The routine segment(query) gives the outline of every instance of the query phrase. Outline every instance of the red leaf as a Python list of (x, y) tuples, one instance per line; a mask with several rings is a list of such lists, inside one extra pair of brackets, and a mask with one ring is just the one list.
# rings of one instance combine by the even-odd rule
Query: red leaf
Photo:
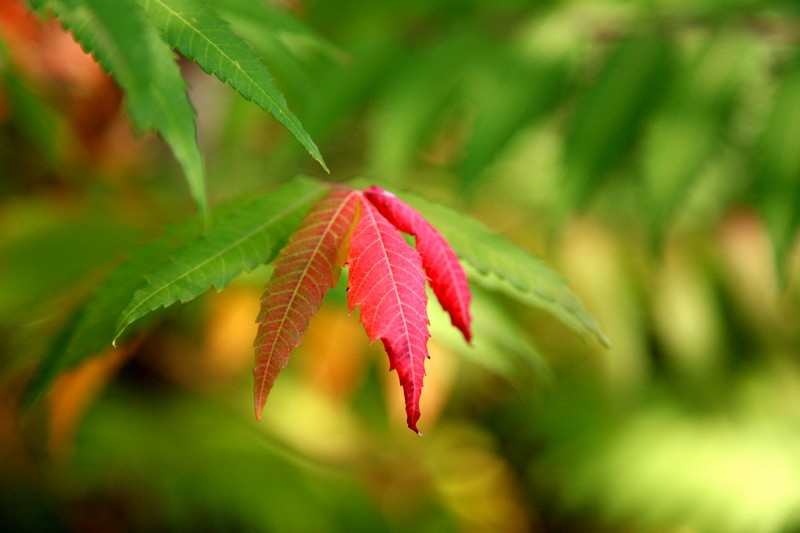
[(417, 248), (422, 258), (423, 265), (435, 295), (443, 307), (450, 315), (453, 325), (461, 331), (468, 343), (471, 339), (469, 303), (471, 299), (466, 274), (455, 253), (440, 233), (418, 212), (390, 193), (376, 186), (372, 186), (364, 191), (364, 195), (379, 210), (381, 214), (399, 230), (415, 236)]
[(371, 341), (381, 338), (390, 360), (390, 368), (397, 371), (404, 393), (408, 427), (418, 433), (417, 422), (420, 416), (419, 401), (423, 384), (424, 362), (427, 357), (428, 323), (426, 306), (427, 298), (420, 254), (413, 248), (409, 246), (398, 232), (370, 203), (365, 200), (361, 202), (361, 214), (355, 226), (352, 236), (348, 261), (349, 267), (349, 277), (347, 299), (350, 310), (360, 305), (361, 320)]
[(279, 373), (286, 365), (292, 350), (299, 345), (311, 319), (318, 311), (327, 290), (336, 285), (346, 253), (347, 241), (359, 208), (361, 192), (337, 188), (317, 202), (304, 217), (300, 226), (276, 259), (274, 272), (262, 297), (262, 306), (258, 319), (259, 327), (255, 342), (256, 362), (254, 370), (254, 399), (256, 416), (259, 420), (270, 391)]

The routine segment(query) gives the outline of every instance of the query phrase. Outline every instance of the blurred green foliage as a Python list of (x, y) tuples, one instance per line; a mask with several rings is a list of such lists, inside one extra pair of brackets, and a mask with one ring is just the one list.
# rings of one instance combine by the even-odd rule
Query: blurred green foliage
[[(610, 349), (582, 341), (552, 317), (498, 294), (476, 293), (476, 343), (468, 348), (448, 336), (446, 319), (432, 312), (431, 354), (423, 403), (424, 439), (409, 433), (399, 418), (397, 381), (345, 312), (341, 286), (332, 295), (273, 392), (261, 424), (254, 423), (250, 406), (253, 323), (268, 268), (258, 269), (226, 289), (164, 314), (156, 327), (59, 380), (44, 402), (23, 415), (17, 410), (26, 385), (75, 308), (132, 247), (193, 213), (177, 168), (158, 139), (132, 135), (116, 89), (83, 62), (52, 25), (43, 30), (12, 1), (0, 8), (0, 411), (0, 523), (17, 530), (596, 531), (790, 531), (800, 527), (800, 467), (795, 449), (800, 438), (800, 293), (796, 239), (800, 198), (800, 6), (776, 0), (529, 1), (513, 0), (299, 1), (255, 13), (242, 1), (224, 0), (217, 11), (265, 60), (290, 106), (319, 147), (336, 181), (360, 175), (393, 189), (408, 189), (471, 214), (546, 260), (565, 276), (611, 340)], [(281, 184), (299, 172), (324, 177), (294, 139), (260, 109), (185, 60), (181, 70), (191, 86), (211, 205)]]

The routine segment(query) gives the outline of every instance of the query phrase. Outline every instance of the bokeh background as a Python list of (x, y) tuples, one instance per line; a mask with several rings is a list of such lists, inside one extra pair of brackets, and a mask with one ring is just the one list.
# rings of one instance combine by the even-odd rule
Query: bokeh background
[(252, 347), (259, 296), (270, 270), (263, 266), (225, 289), (169, 311), (134, 338), (62, 376), (44, 400), (25, 412), (19, 408), (23, 390), (69, 314), (131, 249), (195, 213), (178, 167), (158, 138), (132, 133), (118, 89), (54, 22), (41, 23), (18, 0), (1, 0), (0, 13), (0, 529), (94, 531), (555, 531), (764, 532), (800, 530), (800, 293), (796, 236), (800, 211), (800, 8), (795, 1), (727, 0), (573, 1), (383, 0), (213, 1), (222, 16), (262, 54), (296, 114), (319, 145), (333, 173), (327, 178), (273, 119), (189, 62), (182, 63), (198, 118), (212, 205), (276, 186), (298, 172), (339, 181), (358, 176), (398, 190), (409, 190), (470, 214), (546, 261), (566, 278), (611, 339), (610, 349), (580, 337), (542, 311), (521, 306), (499, 294), (475, 290), (475, 344), (465, 345), (434, 306), (420, 438), (405, 428), (400, 389), (379, 344), (370, 346), (355, 317), (347, 316), (342, 287), (334, 290), (273, 390), (261, 424), (251, 414)]

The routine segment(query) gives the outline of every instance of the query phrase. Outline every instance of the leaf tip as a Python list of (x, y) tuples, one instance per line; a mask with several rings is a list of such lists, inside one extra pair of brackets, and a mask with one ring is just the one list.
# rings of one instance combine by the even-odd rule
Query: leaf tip
[[(457, 324), (455, 320), (452, 320), (453, 324), (462, 334), (465, 340), (468, 345), (472, 345), (472, 340), (473, 338), (469, 322), (463, 323), (459, 322)], [(471, 322), (470, 318), (467, 319)]]
[(127, 329), (127, 325), (122, 325), (124, 326), (118, 326), (115, 331), (114, 336), (111, 342), (112, 347), (114, 348), (118, 348), (118, 342)]
[(328, 167), (321, 155), (322, 154), (311, 152), (310, 150), (309, 155), (318, 162), (325, 172), (330, 176), (331, 172)]
[(408, 428), (421, 436), (423, 435), (418, 428), (417, 423), (421, 416), (421, 411), (419, 405), (419, 397), (418, 393), (413, 399), (408, 397), (409, 390), (404, 386), (406, 390), (406, 420)]
[(266, 403), (266, 398), (261, 398), (257, 391), (254, 400), (254, 412), (257, 423), (261, 421), (263, 414), (263, 410)]
[(612, 344), (610, 340), (604, 332), (600, 330), (596, 331), (596, 336), (602, 347), (606, 349), (610, 349), (612, 346)]

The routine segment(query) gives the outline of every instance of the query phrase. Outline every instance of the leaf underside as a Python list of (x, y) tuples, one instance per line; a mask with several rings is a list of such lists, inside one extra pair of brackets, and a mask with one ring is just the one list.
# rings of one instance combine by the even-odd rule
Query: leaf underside
[(396, 370), (404, 392), (408, 427), (418, 433), (417, 422), (420, 416), (419, 401), (423, 385), (424, 361), (428, 357), (427, 342), (429, 337), (426, 304), (425, 278), (422, 268), (422, 260), (419, 253), (407, 244), (395, 228), (362, 196), (360, 217), (356, 223), (351, 240), (349, 256), (349, 274), (347, 300), (350, 311), (360, 306), (360, 317), (370, 341), (380, 338), (389, 357), (391, 369)]
[(448, 313), (454, 326), (460, 330), (469, 343), (471, 339), (469, 304), (471, 298), (466, 274), (455, 253), (441, 234), (415, 210), (390, 193), (376, 186), (364, 190), (364, 195), (378, 210), (381, 214), (399, 230), (415, 236), (417, 249), (421, 256), (424, 268), (434, 293), (442, 306)]
[(290, 111), (283, 95), (275, 85), (267, 68), (250, 46), (242, 39), (202, 0), (139, 0), (149, 17), (158, 27), (167, 41), (187, 57), (197, 62), (202, 69), (228, 84), (243, 96), (271, 114), (298, 140), (315, 160), (328, 172), (327, 167), (316, 145), (294, 114)]
[(156, 131), (171, 148), (176, 158), (183, 168), (192, 196), (203, 214), (207, 209), (203, 167), (196, 134), (194, 110), (189, 101), (184, 80), (181, 75), (172, 50), (160, 37), (154, 27), (146, 23), (144, 15), (136, 0), (30, 0), (35, 9), (50, 8), (64, 27), (70, 31), (85, 51), (92, 54), (104, 70), (109, 73), (124, 91), (126, 108), (134, 124), (141, 131)]
[(275, 270), (262, 296), (260, 313), (258, 319), (259, 327), (255, 342), (256, 360), (254, 371), (254, 400), (256, 416), (259, 420), (270, 391), (279, 373), (286, 365), (293, 349), (299, 345), (312, 317), (317, 313), (327, 290), (336, 285), (344, 261), (348, 238), (359, 209), (360, 192), (336, 188), (316, 203), (304, 217), (300, 226), (280, 253), (275, 263)]

